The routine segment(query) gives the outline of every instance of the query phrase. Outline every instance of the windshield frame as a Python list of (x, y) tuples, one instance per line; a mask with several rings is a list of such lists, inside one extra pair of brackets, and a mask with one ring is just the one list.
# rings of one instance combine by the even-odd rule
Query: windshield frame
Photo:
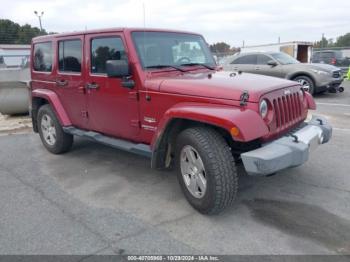
[[(271, 53), (269, 54), (271, 58), (272, 58), (280, 64), (283, 65), (295, 64), (299, 64), (301, 62), (299, 61), (293, 57), (288, 54), (281, 52), (274, 52), (276, 53)], [(286, 62), (279, 59), (276, 57), (274, 56), (276, 55), (281, 55), (287, 58), (291, 61), (293, 62), (291, 63), (284, 63)]]
[[(211, 52), (207, 43), (202, 35), (194, 33), (183, 32), (171, 31), (157, 31), (147, 30), (145, 31), (139, 30), (131, 32), (131, 39), (135, 49), (138, 60), (143, 70), (162, 70), (160, 71), (169, 70), (170, 66), (175, 66), (180, 67), (185, 65), (181, 65), (182, 63), (165, 63), (163, 68), (152, 68), (153, 65), (147, 65), (143, 59), (145, 54), (140, 53), (142, 52), (139, 47), (140, 45), (136, 42), (139, 41), (135, 38), (140, 37), (136, 34), (160, 34), (158, 35), (165, 34), (172, 35), (172, 34), (176, 35), (177, 34), (181, 36), (188, 37), (193, 36), (193, 39), (198, 38), (199, 41), (197, 42), (200, 46), (202, 53), (204, 56), (205, 60), (209, 60), (209, 62), (202, 63), (198, 63), (198, 67), (204, 64), (205, 67), (209, 66), (215, 68), (217, 64), (215, 59)], [(168, 69), (164, 66), (169, 65)], [(147, 35), (144, 36), (147, 38)], [(161, 65), (163, 64), (158, 64)]]

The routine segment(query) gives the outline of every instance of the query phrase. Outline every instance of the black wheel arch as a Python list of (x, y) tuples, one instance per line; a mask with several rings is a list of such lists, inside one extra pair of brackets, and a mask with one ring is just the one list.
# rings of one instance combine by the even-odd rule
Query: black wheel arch
[(173, 158), (174, 150), (177, 136), (184, 130), (188, 128), (201, 126), (206, 127), (213, 129), (222, 135), (228, 144), (230, 145), (234, 142), (229, 132), (225, 129), (221, 127), (198, 121), (178, 118), (173, 118), (175, 119), (170, 120), (165, 129), (161, 135), (156, 142), (153, 150), (151, 162), (152, 168), (159, 169), (169, 168), (171, 165), (171, 159), (166, 159), (170, 157)]
[(33, 97), (31, 103), (30, 115), (32, 120), (33, 131), (36, 133), (38, 133), (37, 118), (40, 107), (46, 104), (49, 104), (49, 102), (45, 99), (41, 97)]
[(309, 78), (313, 81), (314, 87), (316, 87), (316, 80), (310, 73), (306, 72), (296, 72), (292, 74), (287, 76), (287, 79), (292, 80), (296, 78), (297, 77), (301, 76), (305, 76)]

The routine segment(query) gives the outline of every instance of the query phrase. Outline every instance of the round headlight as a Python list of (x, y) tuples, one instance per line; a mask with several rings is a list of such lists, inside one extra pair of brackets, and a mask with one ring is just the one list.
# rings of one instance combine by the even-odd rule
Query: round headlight
[(266, 118), (268, 111), (268, 106), (266, 101), (265, 99), (261, 101), (259, 107), (260, 115), (263, 117), (261, 118)]

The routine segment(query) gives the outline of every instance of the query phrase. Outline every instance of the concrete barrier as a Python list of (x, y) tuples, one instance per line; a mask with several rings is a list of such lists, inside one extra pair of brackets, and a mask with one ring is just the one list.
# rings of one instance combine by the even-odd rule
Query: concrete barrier
[(29, 82), (30, 78), (29, 68), (4, 68), (0, 70), (0, 113), (5, 115), (24, 114), (28, 113), (29, 109), (29, 90), (27, 84)]

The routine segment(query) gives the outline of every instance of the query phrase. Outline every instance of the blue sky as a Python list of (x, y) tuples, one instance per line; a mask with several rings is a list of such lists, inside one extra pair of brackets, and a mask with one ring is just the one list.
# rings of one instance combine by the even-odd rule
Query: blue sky
[(307, 41), (314, 41), (321, 38), (323, 32), (327, 38), (334, 38), (350, 31), (350, 1), (328, 0), (309, 1), (303, 0), (284, 1), (274, 0), (167, 0), (160, 1), (148, 0), (87, 0), (83, 1), (67, 0), (52, 1), (44, 0), (0, 0), (0, 17), (10, 19), (21, 24), (27, 23), (38, 26), (38, 20), (33, 11), (44, 11), (43, 20), (43, 27), (48, 31), (62, 32), (111, 27), (143, 27), (143, 4), (145, 8), (145, 15), (146, 27), (178, 29), (198, 32), (204, 35), (209, 43), (224, 41), (233, 46), (241, 46), (244, 39), (246, 45), (262, 44), (276, 42), (279, 36), (283, 42), (296, 40)]

